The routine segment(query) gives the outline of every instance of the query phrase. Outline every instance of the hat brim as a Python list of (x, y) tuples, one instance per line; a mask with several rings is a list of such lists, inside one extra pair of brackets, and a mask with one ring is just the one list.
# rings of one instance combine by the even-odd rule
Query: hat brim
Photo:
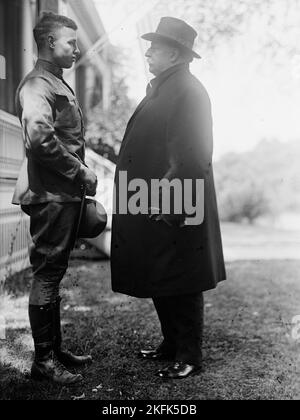
[(170, 37), (155, 33), (151, 32), (153, 33), (147, 33), (141, 36), (142, 39), (149, 41), (154, 41), (159, 40), (171, 42), (181, 48), (185, 50), (190, 52), (194, 58), (196, 58), (200, 59), (201, 57), (200, 55), (193, 50), (183, 45), (174, 39)]

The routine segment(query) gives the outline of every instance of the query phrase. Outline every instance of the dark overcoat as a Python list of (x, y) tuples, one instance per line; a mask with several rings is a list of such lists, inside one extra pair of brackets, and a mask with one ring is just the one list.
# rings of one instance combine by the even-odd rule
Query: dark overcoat
[[(113, 291), (137, 297), (146, 297), (167, 296), (194, 293), (215, 288), (218, 282), (226, 279), (212, 165), (212, 154), (213, 146), (211, 108), (209, 97), (203, 85), (191, 74), (187, 65), (177, 65), (166, 71), (152, 81), (152, 86), (136, 110), (128, 124), (121, 148), (116, 171), (115, 183), (116, 203), (112, 227), (112, 246), (111, 253), (112, 287)], [(196, 226), (170, 226), (163, 221), (153, 221), (145, 214), (119, 214), (119, 171), (126, 171), (128, 182), (136, 178), (145, 180), (149, 186), (152, 179), (204, 179), (204, 222)], [(134, 192), (128, 192), (128, 201)]]

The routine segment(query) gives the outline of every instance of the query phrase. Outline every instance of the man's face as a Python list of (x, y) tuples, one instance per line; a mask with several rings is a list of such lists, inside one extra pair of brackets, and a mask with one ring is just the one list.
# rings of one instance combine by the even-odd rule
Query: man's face
[(62, 27), (54, 31), (53, 34), (54, 39), (53, 46), (54, 44), (53, 53), (53, 58), (55, 62), (59, 67), (64, 68), (71, 68), (77, 57), (80, 52), (77, 43), (77, 36), (76, 31), (70, 28), (66, 27)]
[(157, 76), (172, 66), (173, 66), (174, 62), (172, 60), (172, 54), (175, 49), (170, 46), (162, 41), (153, 41), (150, 47), (147, 51), (145, 55), (149, 64), (149, 70), (153, 75)]

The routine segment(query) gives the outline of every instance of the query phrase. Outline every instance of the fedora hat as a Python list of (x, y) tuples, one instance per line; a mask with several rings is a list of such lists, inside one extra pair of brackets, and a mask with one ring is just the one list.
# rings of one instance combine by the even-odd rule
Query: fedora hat
[(155, 32), (147, 33), (141, 36), (144, 39), (150, 41), (161, 40), (168, 41), (173, 43), (177, 46), (187, 51), (190, 51), (192, 55), (196, 58), (201, 58), (199, 54), (198, 54), (193, 50), (195, 38), (196, 38), (198, 34), (192, 27), (182, 20), (172, 17), (163, 17), (160, 21), (158, 26)]
[(104, 208), (100, 203), (93, 199), (85, 198), (84, 201), (78, 232), (78, 238), (95, 238), (103, 232), (106, 227), (107, 221), (107, 214)]

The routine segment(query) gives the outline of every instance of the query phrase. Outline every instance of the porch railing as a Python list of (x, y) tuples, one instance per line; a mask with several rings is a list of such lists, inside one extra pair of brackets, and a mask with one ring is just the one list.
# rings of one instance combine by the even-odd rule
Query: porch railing
[(28, 254), (28, 246), (29, 242), (28, 227), (29, 219), (18, 207), (11, 204), (12, 195), (18, 175), (20, 167), (24, 158), (24, 151), (21, 128), (17, 118), (5, 112), (0, 110), (0, 281), (1, 283), (12, 274), (25, 268), (29, 265)]

